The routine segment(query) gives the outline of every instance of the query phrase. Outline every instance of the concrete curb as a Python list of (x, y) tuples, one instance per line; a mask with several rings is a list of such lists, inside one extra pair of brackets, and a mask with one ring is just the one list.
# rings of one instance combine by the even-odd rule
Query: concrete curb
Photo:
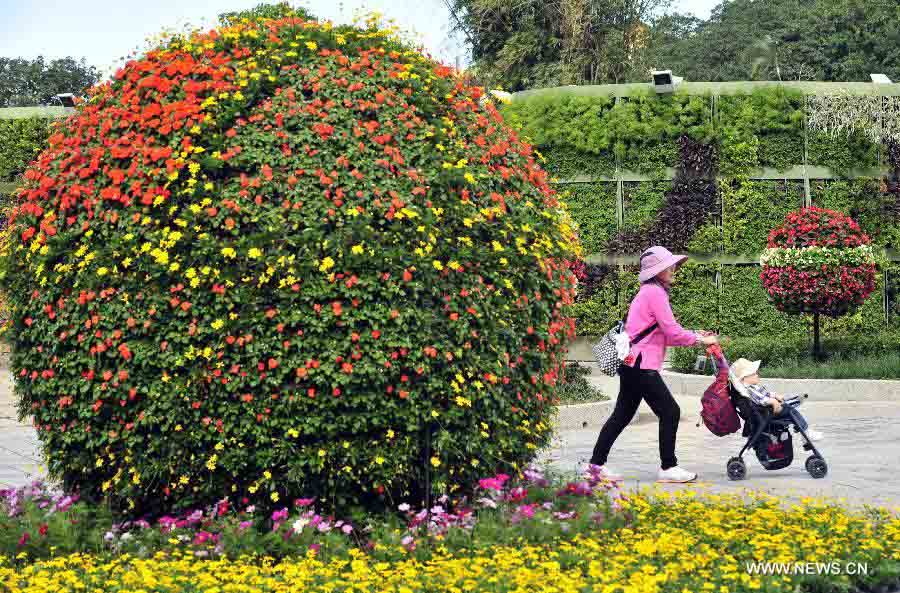
[[(900, 380), (845, 379), (841, 380), (815, 379), (793, 379), (765, 378), (765, 384), (771, 390), (786, 394), (807, 393), (810, 401), (889, 401), (900, 402)], [(695, 375), (663, 370), (662, 374), (665, 382), (674, 396), (700, 397), (713, 381), (713, 377), (708, 375)], [(619, 378), (606, 376), (600, 372), (595, 363), (579, 363), (592, 369), (587, 378), (590, 383), (606, 394), (611, 395), (618, 393), (619, 385)]]
[[(556, 424), (557, 433), (563, 430), (578, 430), (587, 429), (599, 431), (611, 414), (615, 406), (615, 400), (559, 406)], [(630, 424), (636, 424), (648, 420), (647, 414), (638, 411)]]
[[(809, 401), (900, 401), (900, 381), (889, 380), (847, 379), (842, 380), (765, 378), (764, 383), (770, 390), (785, 394), (794, 394), (805, 393), (809, 395)], [(673, 394), (688, 396), (693, 395), (700, 397), (713, 380), (711, 376), (695, 375), (663, 371), (663, 377)]]

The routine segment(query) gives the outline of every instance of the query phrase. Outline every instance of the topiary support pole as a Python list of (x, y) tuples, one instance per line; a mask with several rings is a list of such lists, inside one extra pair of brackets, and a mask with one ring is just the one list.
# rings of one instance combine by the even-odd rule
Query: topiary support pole
[(815, 360), (821, 360), (824, 358), (821, 347), (820, 338), (820, 315), (818, 311), (814, 313), (813, 320), (813, 346), (812, 355)]

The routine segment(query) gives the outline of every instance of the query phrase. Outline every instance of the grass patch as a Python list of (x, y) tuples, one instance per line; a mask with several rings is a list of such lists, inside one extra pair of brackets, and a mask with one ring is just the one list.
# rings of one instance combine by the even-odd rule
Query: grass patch
[(887, 353), (862, 356), (846, 356), (837, 354), (822, 362), (815, 361), (807, 357), (786, 360), (780, 364), (765, 369), (765, 374), (772, 377), (787, 378), (832, 379), (900, 379), (900, 352), (887, 352)]
[(593, 386), (586, 378), (592, 373), (590, 368), (576, 362), (566, 366), (565, 379), (558, 384), (557, 393), (559, 400), (559, 404), (564, 405), (597, 402), (611, 399), (599, 389)]

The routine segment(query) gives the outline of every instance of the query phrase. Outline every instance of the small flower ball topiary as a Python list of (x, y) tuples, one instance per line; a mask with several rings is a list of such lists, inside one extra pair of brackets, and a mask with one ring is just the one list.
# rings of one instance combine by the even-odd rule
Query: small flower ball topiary
[(832, 317), (844, 315), (860, 306), (875, 289), (876, 259), (868, 237), (854, 220), (840, 212), (813, 207), (789, 213), (783, 224), (770, 232), (768, 246), (761, 258), (761, 279), (772, 303), (781, 311), (794, 314), (818, 313)]
[(574, 229), (532, 153), (505, 125), (495, 109), (453, 72), (408, 47), (388, 31), (342, 27), (291, 16), (245, 22), (171, 40), (126, 65), (55, 131), (46, 150), (32, 166), (10, 223), (12, 236), (4, 282), (12, 303), (12, 363), (22, 416), (33, 418), (52, 477), (131, 514), (175, 511), (220, 500), (279, 507), (299, 496), (314, 496), (327, 506), (382, 506), (437, 493), (461, 494), (481, 476), (522, 467), (550, 439), (554, 389), (574, 325), (564, 314), (575, 285), (566, 261), (579, 255)]

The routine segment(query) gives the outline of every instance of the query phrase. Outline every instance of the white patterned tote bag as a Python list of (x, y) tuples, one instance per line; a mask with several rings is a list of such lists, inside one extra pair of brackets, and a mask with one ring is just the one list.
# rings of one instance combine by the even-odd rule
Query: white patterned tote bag
[(592, 348), (593, 353), (601, 371), (608, 376), (616, 376), (623, 362), (628, 355), (633, 345), (638, 343), (659, 326), (655, 323), (638, 334), (632, 342), (624, 328), (624, 323), (620, 321), (605, 334)]

